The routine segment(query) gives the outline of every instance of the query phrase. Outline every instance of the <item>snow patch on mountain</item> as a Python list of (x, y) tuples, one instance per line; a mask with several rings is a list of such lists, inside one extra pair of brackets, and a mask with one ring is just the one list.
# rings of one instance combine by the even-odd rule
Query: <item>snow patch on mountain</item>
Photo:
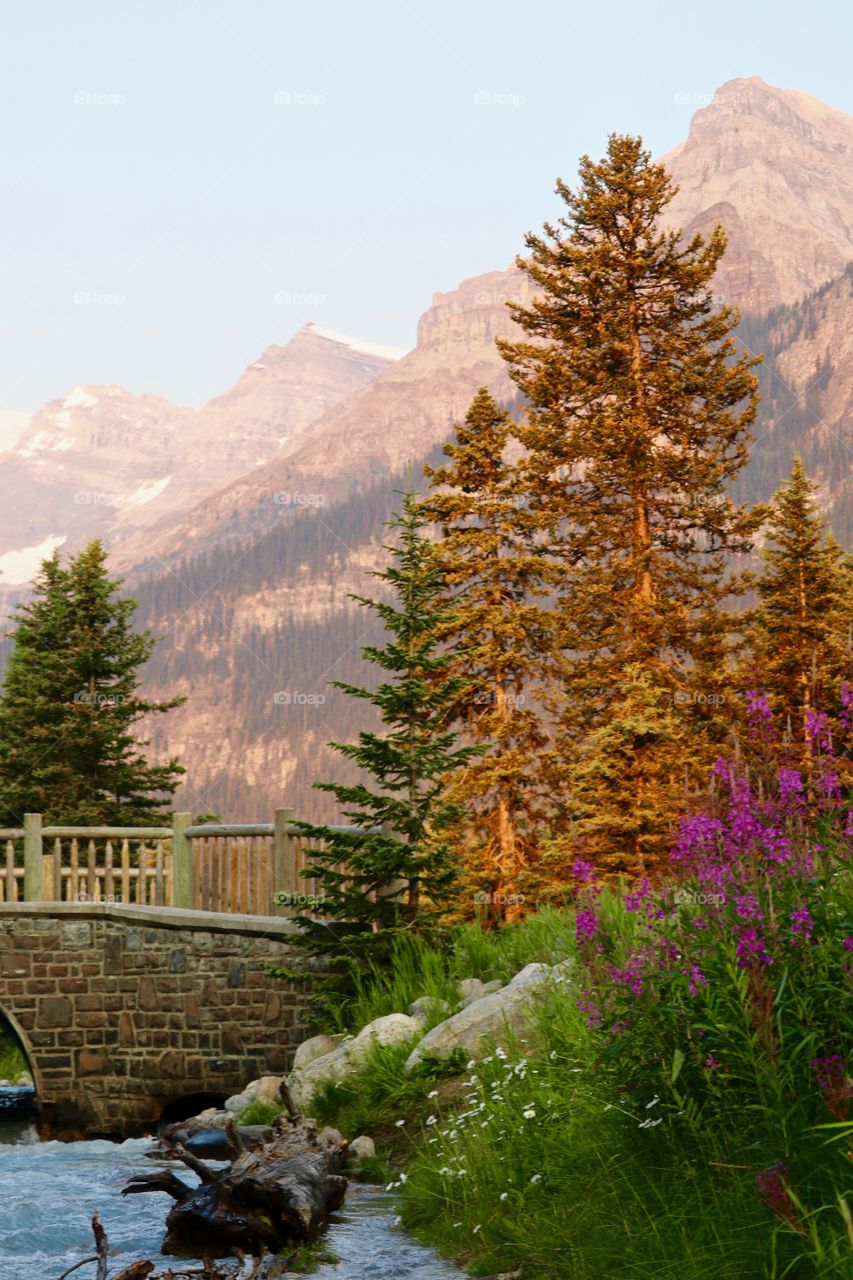
[(346, 346), (357, 352), (395, 361), (400, 359), (407, 354), (410, 349), (366, 342), (356, 338), (341, 334), (333, 330), (310, 323), (305, 327), (310, 329), (315, 335)]
[(6, 586), (22, 585), (32, 581), (42, 561), (48, 558), (67, 541), (66, 535), (49, 534), (40, 544), (8, 552), (0, 557), (0, 583)]
[(29, 426), (32, 418), (31, 414), (22, 411), (8, 410), (0, 410), (0, 452), (12, 449)]
[(84, 387), (77, 385), (68, 394), (63, 402), (63, 407), (67, 409), (76, 408), (92, 408), (99, 402), (99, 398), (86, 391)]
[(156, 481), (149, 481), (144, 483), (128, 497), (123, 505), (124, 509), (140, 506), (152, 501), (161, 495), (173, 477), (169, 475), (164, 478)]

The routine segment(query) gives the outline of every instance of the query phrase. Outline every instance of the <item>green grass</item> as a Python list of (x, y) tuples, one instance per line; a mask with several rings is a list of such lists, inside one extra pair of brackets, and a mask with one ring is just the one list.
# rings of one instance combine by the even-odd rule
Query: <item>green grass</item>
[(0, 1079), (6, 1079), (14, 1082), (23, 1073), (29, 1070), (26, 1060), (17, 1042), (0, 1032)]
[(340, 1258), (321, 1242), (302, 1246), (288, 1267), (288, 1274), (305, 1275), (311, 1274), (317, 1270), (319, 1266), (324, 1264), (335, 1265), (340, 1262)]
[(285, 1111), (284, 1105), (275, 1102), (258, 1100), (249, 1104), (238, 1116), (239, 1125), (272, 1125)]

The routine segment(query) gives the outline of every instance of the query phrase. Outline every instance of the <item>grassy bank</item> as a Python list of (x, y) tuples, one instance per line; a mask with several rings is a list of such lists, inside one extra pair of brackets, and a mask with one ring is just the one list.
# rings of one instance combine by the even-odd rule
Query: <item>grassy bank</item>
[[(853, 1276), (853, 1085), (849, 1072), (853, 1001), (853, 912), (849, 828), (822, 822), (818, 840), (799, 835), (782, 845), (779, 825), (749, 826), (743, 803), (729, 825), (712, 831), (698, 823), (681, 840), (682, 888), (619, 893), (603, 889), (580, 864), (574, 912), (546, 913), (487, 934), (472, 926), (453, 931), (441, 950), (406, 940), (389, 968), (366, 979), (338, 1019), (350, 1031), (427, 993), (452, 1000), (459, 977), (508, 978), (531, 960), (553, 961), (575, 956), (575, 978), (548, 990), (525, 1042), (489, 1052), (479, 1063), (448, 1062), (412, 1079), (402, 1075), (409, 1046), (375, 1050), (358, 1079), (324, 1087), (314, 1100), (317, 1115), (348, 1133), (371, 1132), (396, 1170), (391, 1176), (404, 1225), (481, 1276), (521, 1268), (526, 1280), (647, 1280), (772, 1280)], [(756, 832), (775, 860), (771, 875), (755, 863)]]

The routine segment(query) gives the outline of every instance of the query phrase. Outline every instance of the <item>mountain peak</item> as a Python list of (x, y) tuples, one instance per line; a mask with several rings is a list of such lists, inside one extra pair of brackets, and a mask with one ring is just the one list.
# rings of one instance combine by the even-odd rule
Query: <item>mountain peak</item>
[(756, 76), (729, 80), (718, 89), (710, 103), (694, 114), (687, 139), (663, 158), (680, 190), (667, 210), (667, 224), (684, 228), (687, 233), (708, 231), (715, 221), (721, 221), (729, 235), (729, 246), (715, 282), (725, 297), (752, 311), (765, 311), (780, 303), (793, 303), (844, 271), (853, 254), (853, 117), (801, 91), (776, 88)]

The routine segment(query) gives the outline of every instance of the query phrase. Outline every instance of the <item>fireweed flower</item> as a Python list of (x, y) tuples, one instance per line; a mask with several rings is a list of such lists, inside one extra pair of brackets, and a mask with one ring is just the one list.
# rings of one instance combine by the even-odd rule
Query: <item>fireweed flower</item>
[(702, 972), (698, 965), (694, 963), (687, 967), (681, 970), (682, 974), (688, 978), (688, 989), (691, 997), (695, 997), (700, 987), (708, 986), (708, 980)]
[(773, 714), (766, 695), (756, 690), (746, 691), (748, 730), (751, 737), (766, 741), (774, 740), (777, 735)]
[(788, 1188), (788, 1168), (783, 1162), (776, 1162), (773, 1166), (758, 1173), (755, 1180), (759, 1196), (765, 1206), (781, 1220), (801, 1234), (808, 1234), (800, 1220), (799, 1215)]
[(582, 885), (593, 885), (597, 878), (597, 872), (595, 866), (591, 863), (583, 859), (578, 858), (574, 862), (572, 870), (572, 876), (576, 883)]
[(807, 942), (811, 942), (814, 923), (807, 905), (791, 911), (791, 932), (795, 939), (801, 938)]
[(598, 935), (599, 929), (599, 921), (595, 911), (586, 907), (579, 907), (576, 912), (575, 922), (576, 940), (579, 947), (585, 942), (594, 941)]
[(810, 710), (806, 712), (806, 733), (812, 748), (832, 755), (832, 739), (829, 718), (822, 710)]
[(607, 965), (607, 971), (612, 981), (618, 986), (626, 987), (636, 996), (642, 995), (644, 990), (643, 977), (643, 957), (634, 953), (623, 968), (611, 965)]
[(826, 1057), (813, 1059), (810, 1064), (824, 1101), (835, 1118), (841, 1121), (846, 1120), (850, 1109), (850, 1103), (853, 1096), (853, 1082), (847, 1072), (844, 1059), (838, 1054)]
[(775, 962), (773, 957), (767, 950), (763, 936), (756, 929), (749, 929), (742, 932), (736, 945), (738, 967), (746, 968), (756, 964), (771, 965)]

